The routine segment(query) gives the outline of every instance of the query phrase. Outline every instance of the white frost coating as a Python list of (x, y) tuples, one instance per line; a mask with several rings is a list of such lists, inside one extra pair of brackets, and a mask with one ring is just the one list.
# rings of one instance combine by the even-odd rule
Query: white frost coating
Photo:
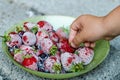
[(78, 64), (82, 62), (81, 59), (80, 57), (79, 59), (79, 56), (75, 54), (67, 52), (63, 53), (61, 55), (61, 61), (62, 65), (65, 70), (66, 71), (70, 71), (72, 67), (74, 64)]
[(74, 62), (73, 60), (74, 64), (82, 63), (81, 62), (83, 61), (81, 59), (78, 55), (74, 54)]
[(17, 62), (22, 63), (24, 54), (20, 53), (16, 53), (14, 56), (14, 58)]
[[(36, 38), (35, 34), (34, 34), (31, 32), (25, 32), (23, 35), (22, 40), (25, 45), (34, 45), (36, 42)], [(24, 40), (24, 38), (25, 37), (28, 39)]]
[(56, 71), (53, 69), (54, 64), (60, 64), (60, 62), (58, 58), (54, 56), (52, 56), (46, 59), (44, 64), (45, 66), (45, 70), (49, 71), (53, 73)]
[(62, 53), (61, 56), (61, 61), (63, 68), (67, 71), (69, 71), (71, 69), (72, 63), (68, 63), (68, 59), (71, 58), (72, 58), (72, 62), (73, 60), (73, 56), (71, 54), (73, 53), (64, 52), (66, 53)]
[(43, 51), (49, 53), (50, 51), (50, 49), (53, 45), (52, 39), (51, 41), (49, 38), (44, 38), (41, 42), (41, 46)]
[(67, 38), (68, 39), (69, 34), (63, 30), (65, 29), (61, 27), (56, 30), (56, 34), (61, 38)]
[(15, 46), (20, 46), (22, 43), (21, 37), (17, 34), (10, 34), (11, 39), (10, 42), (6, 42), (8, 46), (10, 46), (11, 47), (17, 45)]
[(51, 24), (45, 21), (44, 22), (44, 26), (42, 27), (41, 28), (38, 24), (39, 28), (38, 31), (45, 30), (49, 32), (53, 30), (53, 28)]
[(92, 49), (88, 48), (84, 47), (86, 48), (80, 48), (77, 50), (79, 54), (78, 54), (80, 58), (81, 58), (84, 65), (86, 65), (90, 63), (93, 59), (94, 55), (94, 53)]
[(41, 30), (43, 31), (38, 31), (36, 35), (37, 40), (36, 44), (39, 45), (40, 45), (41, 39), (42, 41), (45, 37), (49, 37), (48, 31), (47, 33), (45, 30)]
[(33, 28), (35, 25), (36, 27), (36, 24), (29, 22), (25, 24), (25, 27), (26, 25), (29, 30)]

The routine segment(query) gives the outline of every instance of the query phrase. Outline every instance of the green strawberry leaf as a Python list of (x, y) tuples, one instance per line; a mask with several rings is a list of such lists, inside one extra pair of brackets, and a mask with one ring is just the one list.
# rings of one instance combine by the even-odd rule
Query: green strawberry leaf
[(54, 63), (53, 67), (52, 68), (55, 72), (59, 74), (61, 70), (61, 65), (58, 63)]
[(11, 38), (7, 33), (3, 36), (1, 37), (3, 37), (5, 42), (12, 40), (11, 39)]
[(15, 49), (14, 50), (14, 54), (21, 53), (23, 52), (19, 49), (17, 48)]
[(35, 33), (33, 34), (37, 33), (38, 29), (37, 25), (36, 27), (35, 25), (31, 30), (31, 32)]
[(15, 30), (17, 33), (23, 30), (23, 27), (17, 26), (15, 29)]
[(74, 53), (78, 55), (80, 53), (76, 50)]
[(50, 54), (53, 55), (55, 55), (57, 51), (57, 47), (54, 45), (53, 45), (50, 50)]
[(78, 72), (82, 70), (84, 70), (84, 68), (83, 63), (79, 63), (77, 64), (73, 64), (71, 70), (71, 72)]
[(33, 56), (30, 54), (25, 54), (27, 55), (23, 56), (23, 59), (27, 58), (31, 58)]
[(84, 47), (84, 43), (81, 43), (80, 46), (83, 47)]

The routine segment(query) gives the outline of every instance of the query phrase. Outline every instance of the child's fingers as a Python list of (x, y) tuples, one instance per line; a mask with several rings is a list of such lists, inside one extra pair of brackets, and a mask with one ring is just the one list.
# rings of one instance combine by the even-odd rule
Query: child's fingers
[(78, 17), (72, 24), (70, 27), (69, 42), (70, 44), (74, 38), (79, 31), (80, 31), (82, 26), (81, 27), (80, 21), (80, 17)]
[(69, 39), (69, 43), (71, 43), (75, 36), (77, 32), (78, 31), (76, 31), (72, 29), (70, 30)]
[(90, 47), (90, 42), (86, 42), (84, 43), (86, 47)]
[(77, 34), (76, 35), (72, 41), (71, 44), (72, 47), (76, 48), (80, 46), (80, 43), (84, 42), (84, 40), (82, 32), (81, 32)]
[(94, 48), (95, 46), (95, 42), (92, 42), (90, 45), (91, 48)]

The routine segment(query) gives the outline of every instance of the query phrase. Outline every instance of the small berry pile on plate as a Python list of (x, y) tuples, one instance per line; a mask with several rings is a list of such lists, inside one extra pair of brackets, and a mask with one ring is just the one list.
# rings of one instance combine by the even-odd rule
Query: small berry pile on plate
[(49, 23), (46, 21), (40, 21), (36, 23), (29, 22), (25, 22), (22, 27), (16, 27), (16, 29), (8, 34), (5, 35), (5, 40), (8, 47), (8, 50), (15, 60), (23, 66), (30, 69), (39, 71), (43, 72), (52, 73), (61, 73), (72, 72), (76, 72), (80, 71), (84, 69), (84, 66), (88, 65), (92, 60), (94, 55), (94, 51), (92, 49), (85, 47), (80, 47), (77, 49), (72, 48), (69, 44), (68, 40), (69, 32), (66, 28), (62, 27), (61, 27), (55, 31), (54, 29), (53, 31), (53, 26)]

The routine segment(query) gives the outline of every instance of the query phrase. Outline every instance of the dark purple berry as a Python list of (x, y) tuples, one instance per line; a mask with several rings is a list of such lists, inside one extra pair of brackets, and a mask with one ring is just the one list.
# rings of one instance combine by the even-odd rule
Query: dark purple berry
[(40, 51), (42, 49), (41, 46), (38, 45), (37, 47)]
[(25, 32), (23, 31), (19, 31), (19, 33), (18, 33), (21, 38)]
[(43, 53), (40, 55), (39, 56), (43, 61), (47, 59), (49, 57), (47, 53)]
[(44, 65), (42, 60), (38, 60), (40, 61), (38, 63), (37, 61), (38, 71), (40, 71), (44, 72)]
[(8, 51), (10, 52), (14, 52), (14, 48), (12, 47), (8, 47)]

